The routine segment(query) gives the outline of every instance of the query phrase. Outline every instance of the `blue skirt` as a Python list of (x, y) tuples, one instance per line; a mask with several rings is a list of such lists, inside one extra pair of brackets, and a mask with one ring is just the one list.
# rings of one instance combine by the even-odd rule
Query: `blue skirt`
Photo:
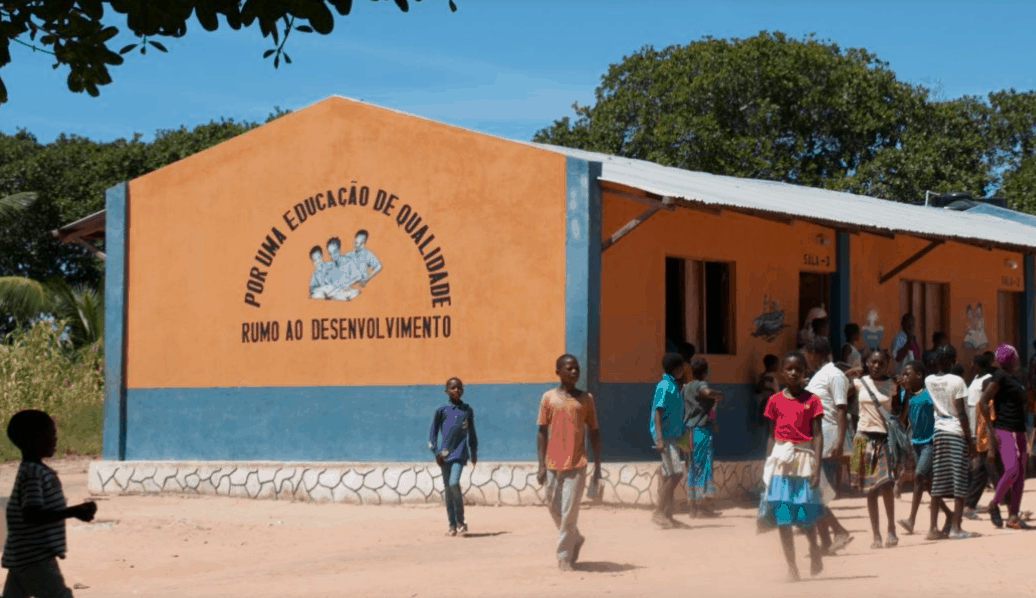
[(697, 426), (692, 429), (693, 449), (688, 459), (687, 474), (686, 479), (689, 499), (694, 500), (716, 494), (713, 473), (714, 450), (713, 443), (713, 432), (710, 426)]
[(812, 486), (809, 479), (797, 477), (774, 475), (768, 486), (760, 504), (759, 518), (764, 525), (781, 527), (792, 526), (807, 528), (812, 526), (826, 514), (820, 490)]

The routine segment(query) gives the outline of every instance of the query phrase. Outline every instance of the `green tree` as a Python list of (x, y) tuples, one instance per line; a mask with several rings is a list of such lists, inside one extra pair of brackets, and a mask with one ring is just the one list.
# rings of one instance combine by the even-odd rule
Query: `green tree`
[(888, 65), (863, 49), (847, 49), (809, 37), (802, 40), (790, 39), (783, 34), (763, 32), (748, 39), (721, 40), (708, 37), (684, 46), (674, 45), (658, 51), (649, 46), (611, 66), (596, 91), (594, 105), (576, 107), (576, 121), (560, 120), (535, 135), (535, 141), (563, 144), (694, 170), (812, 185), (847, 176), (872, 157), (881, 147), (898, 142), (924, 101), (924, 90), (897, 80)]
[[(10, 45), (16, 43), (53, 55), (55, 68), (62, 65), (69, 68), (67, 84), (70, 91), (99, 95), (99, 87), (111, 83), (110, 67), (122, 64), (124, 54), (135, 51), (145, 54), (149, 48), (163, 52), (167, 51), (159, 39), (184, 37), (193, 21), (208, 31), (218, 30), (221, 20), (233, 30), (249, 29), (257, 26), (264, 37), (272, 40), (272, 47), (264, 52), (263, 57), (272, 59), (275, 69), (283, 61), (290, 64), (291, 58), (284, 50), (292, 32), (330, 34), (336, 24), (332, 9), (340, 16), (347, 16), (352, 10), (353, 0), (87, 0), (4, 0), (0, 5), (0, 69), (11, 62)], [(125, 16), (125, 26), (121, 28), (112, 25), (112, 13)], [(119, 46), (120, 33), (129, 33), (137, 41)], [(394, 0), (395, 5), (403, 12), (410, 10), (408, 0)], [(0, 77), (0, 103), (7, 102), (7, 89)], [(456, 11), (455, 0), (447, 0), (450, 11)]]
[[(256, 123), (224, 119), (194, 127), (159, 131), (150, 143), (142, 141), (140, 136), (103, 143), (76, 136), (61, 136), (51, 143), (41, 144), (29, 132), (21, 131), (13, 135), (0, 135), (0, 196), (35, 191), (36, 200), (29, 209), (21, 211), (16, 219), (0, 218), (0, 276), (18, 276), (40, 281), (60, 277), (73, 287), (80, 284), (99, 289), (103, 271), (103, 263), (82, 247), (59, 242), (49, 232), (104, 208), (105, 190), (120, 182), (129, 180), (220, 143), (256, 127)], [(285, 113), (278, 108), (271, 119)]]
[(989, 94), (987, 99), (970, 96), (938, 101), (926, 87), (898, 81), (889, 64), (863, 49), (847, 48), (809, 36), (797, 41), (779, 33), (762, 32), (752, 38), (724, 40), (710, 38), (657, 50), (648, 46), (608, 68), (590, 106), (574, 105), (575, 119), (564, 117), (534, 134), (535, 141), (619, 155), (697, 171), (844, 190), (899, 201), (922, 202), (926, 192), (966, 191), (979, 198), (1002, 188), (1014, 197), (1013, 206), (1035, 206), (1018, 197), (1026, 192), (1024, 170), (1036, 150), (1036, 92), (1001, 91)]

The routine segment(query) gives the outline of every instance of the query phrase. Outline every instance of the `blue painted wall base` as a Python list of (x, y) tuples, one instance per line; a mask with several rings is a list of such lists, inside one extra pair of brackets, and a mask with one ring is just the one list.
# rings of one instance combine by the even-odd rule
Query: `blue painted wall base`
[[(128, 389), (126, 396), (126, 437), (125, 460), (416, 461), (431, 460), (427, 445), (432, 416), (437, 407), (448, 402), (442, 385), (389, 387), (379, 386), (351, 387), (208, 388)], [(556, 382), (536, 384), (467, 385), (463, 399), (474, 408), (480, 458), (487, 460), (536, 461), (536, 416), (541, 395)], [(104, 434), (118, 433), (113, 421), (106, 419)]]

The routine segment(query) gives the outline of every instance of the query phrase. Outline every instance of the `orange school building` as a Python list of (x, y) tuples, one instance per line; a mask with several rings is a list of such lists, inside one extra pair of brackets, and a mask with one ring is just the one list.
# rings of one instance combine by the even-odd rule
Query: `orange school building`
[(765, 355), (792, 349), (807, 309), (822, 305), (831, 315), (835, 339), (846, 322), (859, 322), (866, 339), (887, 348), (905, 311), (915, 313), (923, 343), (936, 329), (947, 332), (963, 358), (1000, 342), (1014, 342), (1025, 354), (1033, 341), (1035, 228), (1003, 218), (914, 206), (791, 185), (714, 176), (570, 149), (510, 141), (334, 96), (109, 191), (106, 209), (106, 392), (103, 459), (110, 461), (338, 461), (425, 462), (429, 424), (448, 377), (460, 376), (476, 413), (481, 461), (534, 462), (536, 406), (543, 391), (555, 384), (553, 363), (560, 353), (574, 353), (583, 365), (583, 382), (597, 397), (606, 461), (617, 462), (654, 460), (647, 428), (651, 397), (667, 342), (691, 341), (711, 362), (711, 381), (728, 395), (718, 408), (717, 459), (758, 460), (765, 449), (765, 434), (753, 419), (757, 400), (751, 388)]

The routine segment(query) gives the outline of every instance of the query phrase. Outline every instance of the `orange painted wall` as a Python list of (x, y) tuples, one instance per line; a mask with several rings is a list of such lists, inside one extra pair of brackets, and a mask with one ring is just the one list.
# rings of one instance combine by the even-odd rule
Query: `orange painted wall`
[[(187, 387), (439, 384), (454, 374), (471, 383), (544, 381), (553, 378), (550, 357), (564, 351), (565, 157), (341, 98), (331, 98), (129, 183), (126, 382), (128, 387)], [(308, 299), (311, 247), (339, 235), (347, 252), (358, 228), (371, 232), (367, 245), (384, 267), (353, 302)], [(449, 315), (452, 322), (450, 338), (312, 340), (311, 319), (377, 317), (384, 336), (387, 317)], [(425, 251), (441, 245), (450, 284), (451, 305), (432, 307), (428, 272), (416, 245), (393, 218), (372, 210), (377, 188), (398, 196), (395, 210), (408, 203), (436, 237)], [(354, 184), (370, 187), (369, 205), (328, 208), (291, 230), (281, 215), (312, 195)], [(281, 340), (258, 344), (242, 343), (242, 322), (277, 321)], [(253, 257), (273, 226), (287, 236), (269, 268), (259, 265)], [(257, 308), (243, 302), (252, 266), (268, 272)], [(288, 320), (303, 320), (303, 340), (285, 341)]]
[[(601, 341), (601, 379), (605, 382), (652, 382), (661, 375), (660, 359), (664, 350), (665, 306), (665, 256), (735, 262), (736, 355), (709, 355), (712, 382), (735, 384), (752, 382), (760, 371), (762, 358), (767, 352), (779, 355), (794, 348), (799, 321), (799, 272), (825, 269), (802, 265), (804, 252), (830, 257), (831, 272), (835, 266), (834, 230), (798, 221), (789, 225), (731, 212), (716, 215), (679, 207), (674, 212), (659, 212), (609, 249), (602, 256)], [(968, 304), (983, 303), (986, 335), (991, 349), (997, 345), (997, 290), (1022, 291), (1023, 260), (1020, 254), (997, 250), (991, 251), (957, 243), (946, 243), (883, 285), (879, 284), (880, 273), (886, 272), (926, 245), (927, 241), (903, 235), (891, 239), (865, 234), (851, 235), (850, 320), (864, 327), (868, 310), (877, 309), (884, 332), (883, 346), (888, 347), (899, 328), (900, 279), (950, 283), (948, 312), (950, 341), (958, 348), (961, 362), (967, 364), (974, 352), (962, 347), (967, 325), (964, 314)], [(643, 205), (605, 192), (603, 202), (603, 235), (605, 239), (645, 209)], [(754, 318), (764, 311), (763, 303), (772, 298), (785, 313), (786, 328), (773, 342), (751, 336)], [(822, 233), (830, 241), (824, 246), (817, 244), (817, 235)], [(1019, 267), (1011, 270), (1004, 264), (1013, 259)], [(928, 348), (930, 339), (923, 339), (924, 348)]]
[[(989, 250), (953, 242), (943, 244), (884, 284), (880, 284), (880, 274), (888, 271), (928, 244), (927, 240), (901, 236), (891, 239), (863, 234), (852, 236), (850, 250), (854, 267), (851, 283), (850, 317), (863, 326), (866, 322), (867, 312), (874, 308), (880, 315), (879, 323), (884, 329), (883, 346), (888, 347), (900, 327), (900, 280), (911, 280), (949, 284), (948, 330), (944, 330), (958, 351), (958, 361), (967, 366), (976, 351), (964, 346), (968, 323), (965, 313), (968, 305), (982, 304), (989, 351), (998, 345), (998, 324), (997, 291), (1023, 292), (1023, 255), (1001, 250)], [(918, 338), (924, 350), (929, 348), (932, 339)], [(1012, 262), (1018, 267), (1012, 268), (1008, 265)]]
[[(660, 362), (664, 349), (665, 307), (665, 257), (735, 262), (734, 283), (736, 310), (736, 355), (708, 355), (713, 383), (742, 383), (750, 381), (761, 369), (762, 358), (768, 353), (780, 354), (794, 346), (798, 327), (800, 271), (834, 271), (834, 233), (830, 229), (802, 222), (786, 224), (730, 212), (717, 215), (680, 207), (670, 212), (659, 212), (602, 254), (601, 341), (601, 381), (606, 382), (650, 382), (662, 375)], [(603, 236), (608, 237), (645, 208), (642, 204), (604, 192), (603, 197)], [(773, 300), (785, 314), (786, 327), (773, 342), (752, 336), (754, 318), (764, 312), (764, 300)], [(829, 266), (804, 266), (803, 253), (821, 257)], [(816, 239), (820, 233), (827, 239), (823, 246)]]

